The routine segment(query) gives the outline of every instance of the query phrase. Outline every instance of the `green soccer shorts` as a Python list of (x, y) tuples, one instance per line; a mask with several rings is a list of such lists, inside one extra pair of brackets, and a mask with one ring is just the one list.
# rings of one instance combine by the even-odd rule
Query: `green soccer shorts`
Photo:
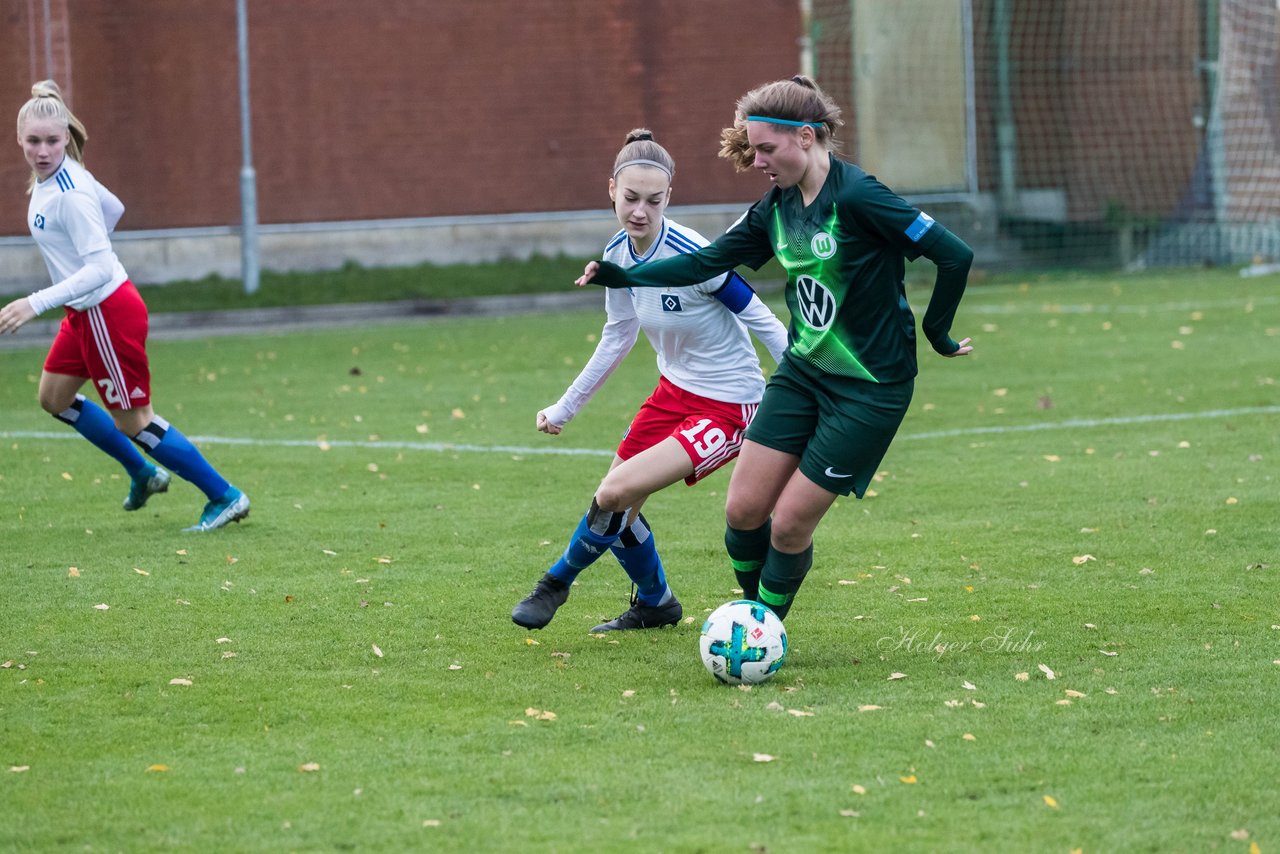
[(799, 470), (813, 482), (835, 494), (863, 497), (908, 409), (912, 397), (914, 380), (880, 384), (822, 373), (784, 357), (769, 380), (759, 408), (747, 431), (747, 440), (800, 457)]

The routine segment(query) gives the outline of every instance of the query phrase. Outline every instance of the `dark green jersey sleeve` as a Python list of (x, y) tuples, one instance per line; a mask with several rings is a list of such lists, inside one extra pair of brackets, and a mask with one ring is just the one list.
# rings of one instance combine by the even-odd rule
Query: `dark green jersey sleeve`
[(953, 353), (960, 348), (949, 334), (960, 301), (965, 289), (967, 278), (974, 256), (972, 249), (961, 239), (935, 222), (928, 231), (935, 232), (928, 247), (922, 254), (937, 266), (937, 274), (933, 291), (922, 324), (923, 333), (936, 352), (946, 356)]
[(909, 260), (915, 260), (923, 254), (938, 237), (933, 233), (934, 220), (870, 176), (864, 180), (852, 183), (842, 195), (840, 201), (842, 209), (852, 216), (861, 228), (877, 235)]
[(691, 285), (707, 281), (742, 264), (757, 270), (773, 256), (771, 241), (764, 224), (762, 201), (754, 205), (718, 239), (696, 252), (637, 265), (626, 270), (610, 262), (599, 262), (599, 270), (590, 282), (612, 288), (641, 287), (675, 287)]

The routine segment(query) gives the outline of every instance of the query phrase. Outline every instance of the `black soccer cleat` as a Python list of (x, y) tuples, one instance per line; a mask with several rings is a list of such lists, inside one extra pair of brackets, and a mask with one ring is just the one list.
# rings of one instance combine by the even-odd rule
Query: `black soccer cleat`
[(551, 621), (557, 609), (567, 600), (570, 590), (569, 585), (547, 573), (537, 583), (533, 591), (516, 605), (511, 614), (512, 619), (516, 624), (529, 629), (541, 629)]
[(658, 628), (669, 625), (676, 625), (682, 617), (682, 608), (678, 600), (674, 596), (667, 604), (656, 606), (647, 606), (633, 597), (631, 607), (615, 619), (592, 628), (592, 633), (598, 633), (623, 630)]

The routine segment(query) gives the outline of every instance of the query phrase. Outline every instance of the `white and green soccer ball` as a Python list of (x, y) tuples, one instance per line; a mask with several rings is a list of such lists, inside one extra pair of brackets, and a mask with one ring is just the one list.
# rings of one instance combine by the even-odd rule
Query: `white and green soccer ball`
[(782, 621), (773, 611), (760, 603), (748, 600), (735, 600), (720, 606), (711, 613), (703, 624), (699, 641), (700, 654), (707, 669), (716, 679), (727, 684), (756, 684), (770, 679), (783, 665), (787, 651), (787, 637)]

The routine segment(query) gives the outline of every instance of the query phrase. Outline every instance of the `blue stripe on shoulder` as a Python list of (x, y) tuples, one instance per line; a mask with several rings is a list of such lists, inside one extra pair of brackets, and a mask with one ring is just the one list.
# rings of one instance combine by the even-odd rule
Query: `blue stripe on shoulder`
[(606, 252), (613, 249), (620, 244), (620, 242), (626, 239), (627, 235), (625, 230), (620, 230), (609, 242), (606, 247)]
[(701, 247), (690, 239), (671, 230), (668, 235), (668, 242), (676, 248), (683, 248), (684, 252), (697, 252)]
[(71, 189), (74, 189), (74, 184), (69, 174), (64, 170), (57, 172), (56, 179), (59, 187), (62, 192), (65, 192)]

